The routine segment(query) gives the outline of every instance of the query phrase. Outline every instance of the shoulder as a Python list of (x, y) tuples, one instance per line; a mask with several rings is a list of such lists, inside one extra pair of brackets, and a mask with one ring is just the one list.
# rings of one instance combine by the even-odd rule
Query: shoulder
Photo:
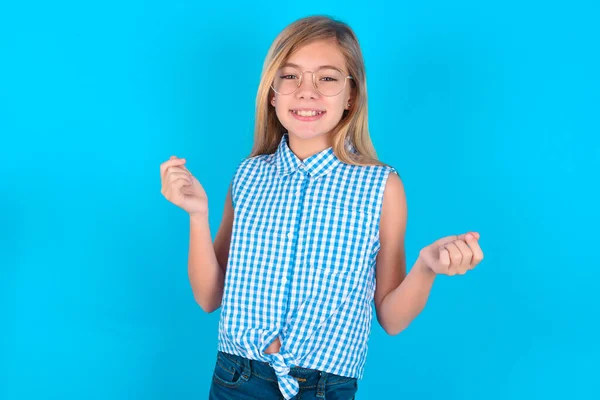
[(400, 197), (404, 196), (404, 186), (401, 178), (398, 173), (396, 169), (390, 166), (382, 166), (383, 169), (386, 176), (386, 181), (384, 193), (384, 199), (389, 198), (399, 200), (399, 196)]
[(273, 157), (274, 159), (274, 154), (260, 154), (258, 155), (253, 156), (249, 157), (246, 157), (241, 160), (240, 160), (238, 168), (246, 166), (250, 166), (262, 163), (270, 163), (274, 162)]
[(272, 157), (272, 155), (263, 155), (265, 154), (242, 158), (237, 165), (230, 183), (230, 191), (233, 205), (236, 209), (238, 194), (242, 190), (252, 184), (252, 179), (249, 178), (257, 175), (256, 171), (260, 171), (262, 166), (269, 164)]
[(379, 176), (385, 178), (393, 173), (398, 174), (395, 168), (389, 165), (385, 164), (369, 164), (367, 165), (342, 163), (343, 167), (349, 170), (354, 170), (361, 173), (361, 175), (372, 177), (373, 176)]
[(358, 175), (372, 182), (377, 185), (378, 184), (383, 190), (385, 196), (396, 196), (404, 188), (399, 174), (395, 168), (386, 164), (379, 164), (377, 165), (353, 165), (349, 168), (360, 170)]
[(403, 230), (406, 224), (407, 214), (407, 205), (406, 194), (404, 184), (396, 169), (385, 166), (387, 177), (384, 189), (381, 213), (381, 222), (382, 230), (394, 229), (394, 227)]
[(263, 154), (250, 157), (246, 157), (240, 160), (235, 170), (235, 175), (237, 176), (241, 173), (250, 170), (266, 165), (274, 165), (274, 154)]
[(232, 180), (232, 184), (234, 189), (241, 184), (246, 181), (248, 176), (256, 176), (258, 171), (264, 171), (265, 167), (268, 169), (274, 167), (275, 163), (273, 154), (263, 154), (244, 158), (239, 161), (234, 173)]
[(360, 181), (360, 185), (366, 188), (376, 198), (377, 208), (380, 207), (384, 197), (389, 198), (397, 198), (403, 194), (403, 185), (397, 170), (392, 166), (385, 164), (370, 164), (366, 165), (352, 164), (343, 164), (343, 174), (350, 179)]

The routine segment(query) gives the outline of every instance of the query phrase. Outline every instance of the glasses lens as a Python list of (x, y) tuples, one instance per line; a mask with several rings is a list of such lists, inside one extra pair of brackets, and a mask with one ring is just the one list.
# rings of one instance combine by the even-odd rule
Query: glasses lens
[(293, 67), (283, 67), (278, 70), (276, 74), (275, 78), (273, 82), (273, 88), (277, 93), (285, 95), (293, 93), (297, 89), (299, 85), (300, 79), (300, 71)]
[(315, 74), (315, 79), (318, 91), (325, 96), (334, 96), (342, 92), (344, 88), (345, 84), (345, 77), (342, 72), (336, 69), (330, 68), (320, 68)]

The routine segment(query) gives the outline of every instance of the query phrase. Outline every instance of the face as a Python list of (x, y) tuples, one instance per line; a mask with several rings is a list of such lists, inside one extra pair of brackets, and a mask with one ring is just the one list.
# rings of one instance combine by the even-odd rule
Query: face
[[(332, 66), (342, 71), (341, 79), (349, 75), (344, 57), (340, 51), (335, 41), (318, 41), (306, 45), (294, 53), (287, 61), (285, 65), (294, 65), (295, 69), (282, 68), (275, 79), (285, 85), (289, 85), (294, 78), (290, 71), (297, 71), (304, 72), (300, 86), (296, 91), (290, 94), (283, 94), (275, 93), (271, 99), (271, 106), (275, 107), (277, 116), (282, 125), (287, 129), (290, 135), (300, 139), (325, 139), (328, 134), (341, 120), (344, 110), (349, 109), (352, 100), (351, 95), (351, 83), (348, 79), (342, 92), (333, 96), (325, 96), (318, 92), (313, 84), (313, 75), (309, 71), (317, 72), (321, 66)], [(319, 87), (323, 92), (328, 85), (332, 85), (331, 70), (321, 69), (322, 73), (314, 77)]]

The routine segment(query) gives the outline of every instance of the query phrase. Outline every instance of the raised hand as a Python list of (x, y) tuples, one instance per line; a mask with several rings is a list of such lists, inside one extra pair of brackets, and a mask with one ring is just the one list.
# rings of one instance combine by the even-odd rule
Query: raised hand
[(419, 256), (430, 270), (437, 274), (452, 275), (464, 275), (467, 271), (476, 267), (483, 259), (483, 253), (478, 242), (480, 235), (476, 232), (470, 232), (465, 234), (448, 236), (440, 239), (436, 241), (432, 244), (422, 249)]
[(208, 201), (206, 193), (204, 189), (200, 183), (185, 166), (186, 160), (172, 155), (169, 160), (164, 162), (160, 165), (161, 183), (161, 192), (167, 200), (183, 209), (191, 215), (189, 216), (203, 214), (208, 215)]

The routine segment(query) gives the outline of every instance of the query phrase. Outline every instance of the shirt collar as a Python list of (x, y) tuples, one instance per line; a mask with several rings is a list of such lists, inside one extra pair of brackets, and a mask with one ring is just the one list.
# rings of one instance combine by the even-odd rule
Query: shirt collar
[(300, 170), (298, 169), (303, 169), (312, 177), (316, 178), (329, 172), (339, 165), (341, 162), (335, 154), (332, 147), (330, 147), (315, 154), (302, 161), (295, 155), (289, 147), (289, 137), (288, 133), (284, 133), (275, 154), (275, 160), (278, 176), (284, 176)]

